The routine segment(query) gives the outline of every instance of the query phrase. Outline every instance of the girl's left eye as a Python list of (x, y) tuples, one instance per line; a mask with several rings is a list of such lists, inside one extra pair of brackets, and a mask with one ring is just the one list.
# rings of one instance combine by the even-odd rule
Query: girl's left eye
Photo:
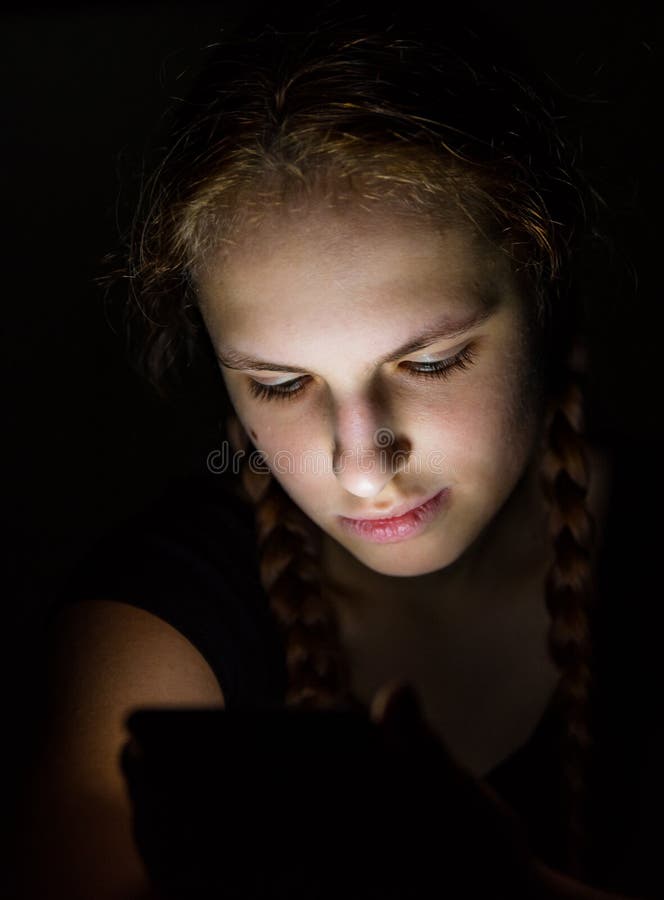
[[(416, 378), (449, 378), (455, 370), (467, 368), (474, 361), (475, 355), (470, 345), (454, 356), (434, 363), (406, 363), (402, 365)], [(309, 376), (303, 376), (283, 384), (268, 386), (249, 378), (249, 388), (252, 395), (260, 400), (292, 400), (304, 391)]]

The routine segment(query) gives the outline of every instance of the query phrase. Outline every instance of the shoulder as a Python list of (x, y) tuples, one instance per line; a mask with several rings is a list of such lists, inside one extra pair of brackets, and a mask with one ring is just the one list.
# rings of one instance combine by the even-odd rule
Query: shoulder
[(658, 523), (664, 497), (664, 480), (661, 463), (664, 446), (661, 439), (650, 436), (643, 438), (631, 435), (614, 437), (605, 453), (610, 459), (610, 489), (605, 499), (607, 510), (599, 556), (597, 590), (593, 611), (596, 645), (595, 652), (603, 686), (600, 695), (606, 719), (617, 730), (611, 739), (623, 745), (626, 753), (638, 748), (640, 741), (632, 742), (632, 736), (640, 734), (642, 739), (657, 723), (650, 713), (659, 701), (661, 678), (660, 637), (664, 623), (659, 601), (661, 572), (661, 541)]
[(617, 434), (588, 441), (586, 446), (590, 471), (588, 498), (589, 507), (604, 532), (604, 526), (609, 525), (614, 534), (621, 533), (621, 538), (631, 544), (637, 539), (644, 546), (652, 541), (659, 532), (653, 526), (656, 520), (653, 516), (664, 497), (664, 468), (661, 461), (664, 456), (664, 439), (653, 435), (642, 437), (634, 435)]
[(66, 619), (76, 617), (79, 628), (101, 629), (104, 615), (119, 623), (124, 618), (136, 634), (153, 629), (152, 641), (178, 638), (198, 652), (216, 678), (228, 704), (251, 702), (279, 687), (281, 640), (269, 610), (269, 602), (260, 583), (252, 508), (229, 489), (227, 479), (209, 475), (180, 477), (167, 485), (155, 500), (121, 521), (94, 542), (85, 555), (70, 570), (59, 585), (50, 618), (59, 617), (63, 607), (97, 605), (95, 610), (64, 614)]
[[(85, 777), (86, 759), (98, 767), (102, 759), (107, 759), (108, 771), (114, 766), (114, 755), (123, 740), (125, 719), (134, 707), (165, 705), (225, 705), (223, 692), (214, 674), (198, 650), (178, 631), (156, 616), (131, 604), (90, 598), (86, 601), (62, 606), (52, 618), (44, 664), (47, 695), (44, 699), (49, 747), (76, 748), (80, 778)], [(91, 781), (97, 776), (90, 771)]]
[(42, 708), (33, 710), (36, 729), (22, 778), (20, 807), (14, 824), (16, 844), (16, 877), (22, 897), (87, 898), (147, 897), (144, 864), (137, 853), (132, 834), (133, 813), (119, 759), (128, 737), (127, 717), (137, 708), (170, 706), (225, 707), (224, 695), (211, 670), (193, 645), (164, 621), (142, 609), (128, 604), (92, 599), (63, 606), (52, 616), (42, 667), (44, 691), (38, 701)]
[(72, 709), (82, 709), (88, 701), (94, 702), (97, 712), (106, 703), (122, 708), (163, 703), (224, 703), (223, 692), (211, 669), (194, 645), (166, 621), (137, 605), (91, 597), (84, 602), (73, 602), (61, 606), (52, 617), (48, 645), (49, 688), (54, 692), (53, 703), (68, 703)]
[(589, 457), (591, 468), (589, 495), (591, 504), (604, 513), (610, 524), (611, 531), (625, 542), (645, 546), (658, 536), (658, 529), (653, 528), (660, 503), (664, 498), (664, 473), (661, 461), (664, 453), (664, 440), (657, 436), (616, 435), (610, 438), (589, 443)]
[(616, 435), (609, 440), (596, 441), (591, 445), (589, 457), (591, 469), (588, 502), (598, 530), (599, 574), (602, 584), (602, 613), (625, 616), (625, 635), (647, 616), (652, 626), (655, 611), (650, 602), (653, 586), (659, 582), (660, 530), (657, 526), (664, 497), (664, 475), (661, 464), (664, 443), (660, 438), (651, 436)]

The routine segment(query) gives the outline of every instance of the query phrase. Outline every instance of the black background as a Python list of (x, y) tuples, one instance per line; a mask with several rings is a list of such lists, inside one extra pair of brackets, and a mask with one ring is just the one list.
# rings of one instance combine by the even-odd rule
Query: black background
[[(126, 365), (123, 339), (108, 326), (101, 291), (93, 283), (102, 255), (115, 246), (119, 229), (127, 226), (139, 185), (143, 157), (171, 95), (181, 96), (204, 55), (203, 48), (253, 9), (261, 16), (258, 4), (189, 3), (64, 4), (11, 3), (2, 13), (4, 186), (3, 355), (5, 362), (5, 538), (7, 583), (6, 703), (18, 716), (14, 735), (29, 723), (28, 694), (34, 669), (33, 636), (59, 577), (116, 521), (155, 498), (172, 475), (205, 467), (205, 457), (219, 440), (214, 393), (195, 390), (163, 405)], [(633, 2), (621, 9), (602, 2), (554, 3), (513, 2), (498, 4), (477, 1), (464, 4), (467, 20), (483, 29), (491, 15), (497, 41), (505, 33), (558, 84), (582, 130), (588, 169), (597, 173), (614, 214), (628, 274), (596, 326), (594, 356), (598, 429), (661, 437), (661, 348), (664, 320), (659, 267), (661, 248), (659, 178), (661, 147), (657, 135), (662, 89), (656, 4)], [(295, 6), (276, 12), (266, 5), (266, 21), (298, 21)], [(441, 5), (441, 29), (447, 12)]]

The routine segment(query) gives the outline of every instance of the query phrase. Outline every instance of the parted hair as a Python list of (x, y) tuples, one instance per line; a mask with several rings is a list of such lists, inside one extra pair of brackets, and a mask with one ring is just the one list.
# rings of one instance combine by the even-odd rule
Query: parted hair
[[(560, 131), (554, 98), (541, 86), (496, 61), (478, 36), (466, 30), (456, 41), (404, 25), (355, 19), (327, 21), (305, 31), (282, 31), (265, 25), (216, 43), (189, 96), (175, 103), (167, 116), (168, 144), (142, 190), (138, 209), (120, 253), (108, 254), (113, 266), (103, 280), (128, 287), (123, 315), (131, 362), (162, 395), (170, 375), (197, 356), (213, 354), (198, 303), (197, 275), (212, 253), (223, 254), (276, 207), (305, 210), (321, 203), (400, 213), (437, 224), (469, 223), (508, 256), (530, 309), (543, 411), (541, 486), (550, 510), (550, 535), (556, 556), (546, 578), (545, 594), (550, 623), (548, 650), (561, 675), (555, 701), (560, 712), (561, 834), (565, 834), (565, 871), (582, 878), (587, 841), (587, 776), (592, 755), (592, 613), (596, 594), (593, 574), (594, 522), (586, 504), (591, 473), (584, 430), (585, 316), (571, 262), (596, 235), (602, 199), (581, 170), (578, 141)], [(320, 587), (320, 531), (284, 491), (268, 469), (248, 464), (252, 442), (226, 399), (226, 435), (236, 449), (245, 451), (238, 490), (254, 508), (262, 584), (283, 634), (288, 676), (286, 704), (291, 707), (354, 706), (337, 620)]]

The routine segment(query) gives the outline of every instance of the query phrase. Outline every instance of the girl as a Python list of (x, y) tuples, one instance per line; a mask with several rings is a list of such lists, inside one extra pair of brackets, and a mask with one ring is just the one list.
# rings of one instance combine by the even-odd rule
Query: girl
[[(456, 48), (419, 30), (358, 20), (290, 33), (266, 29), (223, 43), (173, 123), (173, 141), (145, 191), (122, 280), (131, 287), (126, 323), (145, 372), (157, 388), (180, 351), (207, 353), (221, 373), (234, 463), (212, 487), (220, 461), (211, 453), (202, 490), (185, 483), (92, 565), (69, 583), (55, 618), (49, 676), (52, 696), (28, 810), (30, 871), (23, 874), (26, 896), (146, 897), (150, 889), (130, 834), (130, 812), (117, 762), (129, 709), (160, 704), (363, 709), (402, 743), (435, 750), (440, 770), (453, 774), (464, 801), (435, 811), (451, 825), (473, 803), (476, 843), (467, 849), (479, 871), (487, 866), (498, 896), (516, 895), (524, 871), (492, 869), (492, 842), (518, 818), (529, 840), (524, 862), (531, 896), (589, 898), (646, 895), (647, 854), (626, 843), (638, 804), (632, 782), (621, 801), (612, 733), (610, 671), (600, 680), (601, 608), (612, 588), (609, 515), (617, 506), (617, 454), (583, 431), (587, 326), (573, 262), (591, 250), (600, 201), (577, 167), (574, 144), (560, 135), (551, 103), (467, 34)], [(437, 894), (455, 896), (441, 850)]]

